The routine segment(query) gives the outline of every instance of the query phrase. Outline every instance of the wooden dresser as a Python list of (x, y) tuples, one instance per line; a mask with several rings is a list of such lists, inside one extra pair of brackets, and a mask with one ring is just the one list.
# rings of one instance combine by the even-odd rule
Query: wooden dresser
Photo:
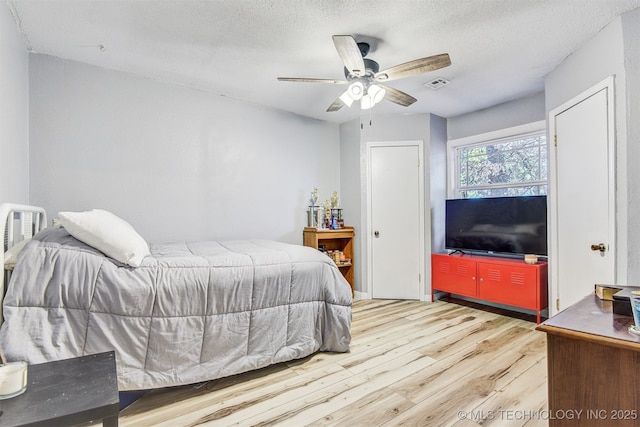
[[(612, 313), (612, 301), (601, 300), (594, 295), (590, 295), (536, 327), (547, 334), (549, 426), (640, 426), (640, 337), (628, 333), (628, 327), (633, 324), (633, 318)], [(571, 417), (566, 416), (567, 411), (571, 411)]]

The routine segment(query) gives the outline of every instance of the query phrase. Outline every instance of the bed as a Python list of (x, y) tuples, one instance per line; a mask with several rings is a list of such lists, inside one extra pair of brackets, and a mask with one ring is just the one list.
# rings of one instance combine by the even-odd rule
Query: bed
[[(12, 256), (15, 261), (3, 300), (4, 321), (0, 329), (0, 342), (9, 359), (38, 363), (116, 350), (119, 390), (140, 390), (202, 382), (304, 357), (319, 351), (347, 352), (350, 344), (351, 302), (350, 286), (329, 257), (312, 248), (266, 240), (179, 242), (152, 244), (136, 241), (144, 254), (125, 252), (115, 255), (101, 244), (136, 232), (129, 224), (104, 210), (97, 217), (100, 228), (105, 218), (117, 222), (118, 228), (108, 227), (97, 243), (78, 232), (65, 216), (59, 227), (46, 227), (46, 213), (38, 208), (2, 204), (0, 210), (9, 213), (3, 225), (5, 247), (3, 261)], [(34, 216), (39, 225), (19, 226), (29, 230), (17, 258), (8, 252), (17, 240), (7, 236), (17, 217)], [(63, 214), (86, 215), (95, 211)]]

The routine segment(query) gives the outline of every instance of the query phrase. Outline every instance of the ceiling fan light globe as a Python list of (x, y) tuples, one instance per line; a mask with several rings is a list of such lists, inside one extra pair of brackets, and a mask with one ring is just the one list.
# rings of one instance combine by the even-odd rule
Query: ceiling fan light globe
[(349, 87), (347, 91), (348, 95), (353, 99), (351, 100), (358, 100), (362, 98), (364, 94), (364, 85), (360, 82), (353, 82)]
[(350, 96), (348, 92), (344, 92), (339, 98), (347, 107), (351, 107), (354, 101), (352, 97)]
[(374, 104), (376, 104), (383, 100), (386, 94), (386, 90), (378, 85), (373, 84), (368, 88), (367, 93), (372, 99)]
[(367, 109), (371, 109), (375, 104), (372, 97), (369, 95), (364, 95), (360, 101), (361, 105), (361, 109), (365, 110)]

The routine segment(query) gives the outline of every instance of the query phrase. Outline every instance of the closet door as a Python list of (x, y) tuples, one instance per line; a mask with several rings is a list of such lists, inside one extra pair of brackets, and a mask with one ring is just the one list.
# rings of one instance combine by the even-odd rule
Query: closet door
[(422, 151), (422, 141), (407, 142), (369, 143), (368, 149), (370, 170), (369, 183), (370, 192), (369, 201), (370, 206), (369, 221), (370, 277), (373, 298), (408, 299), (420, 299), (425, 293), (423, 289), (424, 253), (424, 235)]
[(550, 277), (550, 314), (554, 314), (594, 292), (594, 284), (615, 284), (615, 193), (613, 95), (613, 79), (608, 79), (550, 113), (551, 135), (554, 146), (552, 152), (551, 165), (553, 174), (550, 189), (551, 238)]

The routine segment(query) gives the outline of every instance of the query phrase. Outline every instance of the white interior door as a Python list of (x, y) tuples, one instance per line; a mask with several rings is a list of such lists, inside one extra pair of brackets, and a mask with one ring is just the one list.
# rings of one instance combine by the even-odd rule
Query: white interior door
[(369, 222), (371, 233), (369, 237), (370, 259), (370, 279), (373, 298), (410, 299), (421, 299), (421, 279), (424, 263), (424, 231), (422, 168), (422, 141), (405, 143), (373, 143), (369, 144), (370, 185), (370, 209)]
[(552, 198), (552, 242), (550, 265), (552, 273), (550, 277), (551, 311), (552, 315), (594, 292), (594, 284), (615, 284), (615, 204), (613, 128), (613, 80), (607, 80), (551, 113), (550, 121), (552, 133), (556, 141), (553, 151), (552, 166), (555, 176), (552, 189), (556, 196)]

